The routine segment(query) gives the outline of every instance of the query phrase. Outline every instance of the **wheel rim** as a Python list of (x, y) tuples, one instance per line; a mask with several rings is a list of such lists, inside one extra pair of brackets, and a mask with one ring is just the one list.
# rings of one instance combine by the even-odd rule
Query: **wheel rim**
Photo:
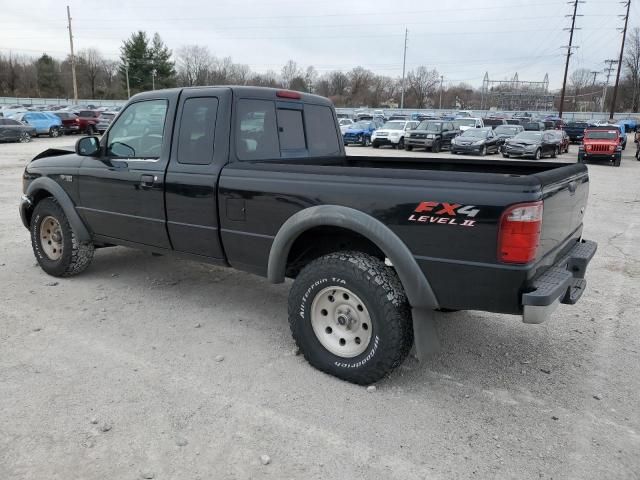
[(54, 217), (50, 216), (46, 216), (42, 221), (40, 225), (40, 241), (41, 247), (46, 256), (51, 260), (57, 260), (62, 256), (63, 250), (63, 239), (62, 230), (59, 221)]
[(53, 130), (52, 128), (51, 135), (53, 137), (57, 137), (58, 135), (58, 130), (54, 128)]
[(540, 159), (541, 155), (541, 151), (538, 148), (537, 152), (536, 150), (535, 159)]
[(25, 143), (30, 141), (30, 136), (27, 132), (23, 132), (20, 137), (20, 142)]
[(365, 352), (369, 345), (372, 335), (372, 325), (371, 318), (365, 305), (356, 295), (347, 288), (334, 286), (325, 288), (316, 295), (311, 307), (311, 323), (314, 332), (321, 345), (334, 355), (344, 358), (353, 358)]

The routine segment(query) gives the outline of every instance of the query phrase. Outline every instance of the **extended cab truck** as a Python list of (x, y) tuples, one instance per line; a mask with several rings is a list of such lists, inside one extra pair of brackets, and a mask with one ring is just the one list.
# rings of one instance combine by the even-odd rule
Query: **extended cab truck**
[(597, 246), (581, 238), (589, 182), (586, 165), (483, 160), (366, 157), (346, 157), (335, 112), (328, 99), (303, 93), (262, 88), (225, 86), (160, 90), (139, 94), (132, 98), (101, 139), (84, 136), (72, 150), (48, 150), (35, 157), (26, 167), (20, 212), (23, 223), (30, 230), (34, 254), (44, 271), (57, 277), (78, 274), (90, 264), (95, 248), (120, 245), (246, 270), (280, 283), (287, 277), (294, 279), (289, 298), (289, 321), (294, 339), (307, 360), (315, 367), (349, 381), (362, 384), (373, 383), (402, 363), (414, 341), (419, 358), (438, 348), (433, 319), (448, 309), (470, 309), (519, 315), (529, 323), (543, 322), (558, 303), (575, 303), (584, 290), (586, 268)]

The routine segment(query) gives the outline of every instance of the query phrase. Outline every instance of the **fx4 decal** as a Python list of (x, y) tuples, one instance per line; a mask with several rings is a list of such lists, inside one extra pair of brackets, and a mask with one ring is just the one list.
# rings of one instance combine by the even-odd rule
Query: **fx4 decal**
[(481, 211), (473, 205), (464, 205), (453, 203), (427, 201), (423, 201), (418, 204), (411, 215), (409, 216), (408, 220), (413, 222), (463, 226), (466, 227), (472, 227), (476, 225), (476, 220), (471, 220)]

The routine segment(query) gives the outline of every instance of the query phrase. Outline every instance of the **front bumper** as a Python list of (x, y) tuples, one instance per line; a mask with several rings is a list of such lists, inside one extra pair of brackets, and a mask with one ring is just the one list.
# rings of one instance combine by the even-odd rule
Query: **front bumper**
[(402, 137), (372, 137), (372, 140), (371, 140), (373, 144), (382, 145), (397, 145)]
[(407, 145), (420, 148), (429, 148), (433, 145), (434, 139), (416, 138), (409, 137), (405, 137), (405, 145)]
[(502, 153), (507, 154), (513, 157), (535, 157), (536, 150), (530, 150), (519, 148), (515, 148), (507, 146), (502, 146)]
[(482, 149), (484, 145), (466, 145), (452, 144), (451, 147), (451, 152), (468, 153), (479, 153)]
[(545, 322), (559, 304), (575, 304), (581, 297), (586, 287), (585, 275), (587, 267), (597, 249), (597, 243), (586, 240), (581, 240), (562, 258), (532, 282), (532, 291), (522, 294), (523, 316), (523, 322), (536, 324)]

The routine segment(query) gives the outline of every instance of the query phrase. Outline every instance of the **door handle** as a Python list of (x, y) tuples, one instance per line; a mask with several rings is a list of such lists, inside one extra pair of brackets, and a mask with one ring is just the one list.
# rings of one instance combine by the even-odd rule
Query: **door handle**
[(155, 181), (157, 180), (157, 176), (146, 174), (145, 174), (141, 176), (141, 181), (140, 183), (141, 187), (146, 188), (144, 187), (149, 188), (153, 186)]

